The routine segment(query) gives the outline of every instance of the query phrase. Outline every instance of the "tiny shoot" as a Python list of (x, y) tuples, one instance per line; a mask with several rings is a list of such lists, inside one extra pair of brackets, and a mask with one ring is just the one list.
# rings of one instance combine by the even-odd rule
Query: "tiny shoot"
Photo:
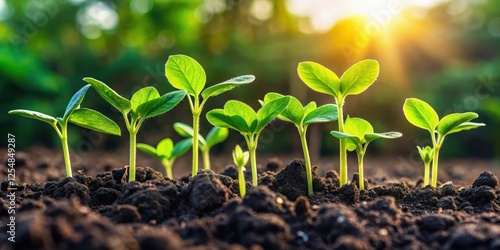
[[(333, 104), (328, 104), (318, 107), (315, 102), (308, 103), (305, 107), (294, 97), (290, 95), (290, 101), (287, 107), (278, 117), (281, 120), (293, 123), (297, 128), (300, 138), (303, 151), (306, 170), (307, 185), (308, 191), (308, 195), (313, 195), (313, 189), (312, 174), (311, 163), (308, 148), (306, 134), (309, 125), (315, 123), (323, 123), (337, 120), (337, 105)], [(276, 93), (269, 93), (265, 95), (263, 103), (262, 104), (268, 103), (273, 100), (284, 97), (283, 95)]]
[(259, 136), (265, 126), (271, 122), (274, 118), (285, 110), (290, 100), (290, 97), (281, 97), (263, 105), (260, 110), (256, 112), (248, 105), (242, 102), (233, 100), (228, 101), (224, 106), (224, 109), (218, 109), (212, 110), (207, 113), (207, 119), (214, 126), (230, 128), (240, 132), (245, 139), (249, 150), (252, 173), (252, 185), (257, 186), (258, 177), (257, 173), (256, 152)]
[[(204, 169), (210, 169), (210, 149), (214, 146), (224, 141), (228, 136), (229, 132), (227, 128), (222, 128), (215, 126), (210, 130), (208, 134), (204, 138), (202, 135), (198, 135), (199, 148), (202, 153)], [(180, 122), (174, 123), (174, 128), (177, 133), (186, 138), (192, 138), (194, 132), (192, 127), (184, 123)]]
[(480, 127), (486, 125), (483, 123), (477, 123), (470, 121), (478, 117), (478, 114), (473, 112), (457, 113), (449, 114), (440, 119), (435, 110), (427, 103), (421, 100), (414, 98), (407, 98), (404, 104), (403, 109), (406, 119), (413, 125), (419, 128), (429, 131), (433, 145), (432, 158), (432, 181), (431, 183), (432, 187), (437, 187), (437, 182), (438, 166), (439, 152), (443, 144), (445, 137), (451, 134)]
[(137, 143), (137, 148), (141, 151), (160, 160), (165, 169), (166, 175), (168, 178), (173, 179), (172, 168), (174, 163), (177, 158), (184, 154), (188, 151), (192, 144), (192, 139), (186, 139), (182, 140), (174, 145), (173, 141), (169, 138), (165, 138), (157, 144), (156, 148), (147, 144), (141, 143)]
[(197, 61), (190, 57), (185, 55), (173, 55), (168, 58), (165, 67), (165, 75), (172, 86), (177, 89), (187, 91), (189, 104), (193, 117), (193, 143), (192, 174), (193, 178), (197, 174), (198, 170), (199, 126), (199, 119), (203, 108), (206, 102), (209, 98), (220, 94), (239, 86), (253, 82), (255, 78), (253, 75), (245, 75), (236, 77), (204, 89), (206, 82), (206, 75), (204, 69)]
[[(350, 95), (357, 95), (363, 92), (374, 83), (379, 74), (379, 63), (375, 60), (363, 60), (350, 67), (340, 78), (333, 72), (320, 64), (313, 62), (303, 62), (299, 63), (297, 71), (300, 78), (308, 87), (318, 92), (330, 95), (334, 97), (338, 108), (338, 131), (344, 133), (344, 126), (343, 107), (346, 97)], [(346, 138), (340, 139), (340, 186), (347, 184), (347, 165)]]
[(430, 146), (426, 146), (423, 148), (417, 146), (418, 151), (424, 164), (425, 169), (424, 170), (424, 186), (425, 186), (429, 185), (430, 177), (430, 165), (433, 159), (433, 150)]
[(120, 129), (116, 123), (97, 111), (85, 108), (80, 108), (80, 106), (90, 85), (88, 84), (74, 94), (67, 106), (63, 117), (54, 117), (35, 111), (19, 109), (9, 111), (9, 114), (14, 114), (42, 121), (51, 125), (56, 132), (62, 144), (63, 154), (67, 176), (71, 178), (72, 172), (68, 143), (68, 137), (67, 128), (68, 122), (89, 129), (96, 131), (114, 135), (121, 135)]
[(233, 160), (238, 172), (238, 180), (240, 195), (242, 199), (245, 196), (246, 192), (246, 184), (244, 175), (245, 167), (248, 162), (250, 157), (248, 151), (243, 151), (239, 145), (236, 145), (235, 150), (232, 151)]
[(85, 81), (92, 85), (92, 86), (101, 97), (118, 110), (120, 111), (124, 119), (126, 127), (129, 133), (130, 146), (129, 171), (129, 181), (135, 181), (136, 159), (136, 136), (141, 126), (145, 120), (165, 113), (177, 105), (185, 96), (186, 92), (182, 90), (170, 92), (160, 96), (157, 90), (153, 87), (145, 87), (140, 89), (134, 93), (130, 100), (127, 99), (121, 96), (104, 83), (96, 79), (87, 77), (83, 79)]
[(359, 118), (351, 118), (348, 116), (345, 122), (344, 132), (335, 131), (331, 131), (331, 135), (337, 138), (341, 139), (345, 139), (346, 143), (346, 147), (348, 151), (356, 151), (358, 160), (359, 182), (359, 190), (364, 190), (364, 182), (363, 161), (366, 150), (370, 142), (376, 139), (381, 138), (392, 139), (397, 138), (402, 136), (402, 134), (398, 132), (394, 132), (374, 133), (374, 130), (371, 124), (367, 121), (363, 119)]

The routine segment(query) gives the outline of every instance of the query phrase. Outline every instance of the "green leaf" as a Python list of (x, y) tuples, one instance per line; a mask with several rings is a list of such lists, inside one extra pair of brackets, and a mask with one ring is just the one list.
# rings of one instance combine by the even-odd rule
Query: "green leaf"
[(317, 108), (316, 102), (312, 101), (306, 105), (303, 110), (304, 110), (304, 115), (307, 116), (307, 114), (308, 114)]
[(331, 131), (330, 134), (335, 137), (339, 139), (345, 139), (347, 151), (353, 151), (359, 146), (361, 146), (361, 140), (355, 135), (340, 132), (336, 131)]
[(131, 104), (129, 100), (126, 99), (118, 94), (108, 86), (102, 82), (93, 78), (87, 77), (82, 79), (92, 85), (92, 86), (100, 96), (117, 109), (123, 113), (125, 113), (129, 112), (131, 108)]
[(435, 111), (430, 105), (423, 101), (415, 98), (408, 98), (405, 102), (403, 108), (404, 114), (407, 120), (412, 124), (417, 127), (427, 130), (433, 134), (435, 129), (439, 122), (439, 117)]
[(67, 120), (71, 114), (74, 110), (78, 109), (84, 98), (87, 91), (91, 86), (90, 84), (87, 84), (74, 94), (67, 106), (65, 112), (63, 116), (63, 120)]
[(221, 83), (214, 85), (205, 89), (201, 94), (204, 100), (205, 99), (215, 96), (239, 86), (253, 82), (256, 78), (252, 75), (242, 75), (244, 76), (239, 76), (225, 81)]
[(25, 110), (21, 109), (16, 109), (18, 110), (12, 110), (7, 113), (12, 114), (19, 115), (25, 117), (42, 121), (50, 124), (53, 125), (57, 124), (57, 120), (53, 117), (36, 111)]
[(149, 101), (159, 98), (160, 96), (157, 90), (153, 87), (145, 87), (138, 90), (138, 91), (134, 93), (130, 101), (131, 103), (131, 110), (135, 112), (139, 106)]
[[(242, 102), (233, 100), (231, 100), (226, 102), (224, 106), (224, 114), (232, 118), (235, 122), (240, 123), (241, 123), (241, 118), (245, 121), (246, 127), (250, 127), (252, 123), (256, 120), (257, 120), (257, 115), (253, 109), (248, 105)], [(239, 116), (240, 118), (235, 118), (235, 116)]]
[(239, 145), (236, 145), (236, 146), (232, 153), (233, 159), (233, 161), (238, 169), (240, 169), (242, 168), (248, 163), (249, 159), (249, 152), (247, 151), (243, 151)]
[(337, 120), (338, 116), (338, 112), (337, 105), (333, 104), (327, 104), (322, 106), (321, 106), (311, 111), (304, 117), (303, 124), (308, 125), (308, 124), (317, 123), (322, 123), (329, 122)]
[(149, 145), (142, 143), (138, 143), (137, 145), (137, 149), (151, 156), (156, 158), (161, 159), (161, 158), (157, 153), (156, 149), (153, 147)]
[[(304, 108), (300, 102), (295, 97), (291, 96), (290, 97), (290, 101), (286, 109), (279, 115), (278, 114), (278, 118), (285, 121), (290, 122), (296, 125), (299, 125), (304, 115)], [(264, 103), (263, 101), (262, 106), (266, 105), (265, 104), (277, 99), (284, 97), (284, 95), (277, 93), (271, 92), (266, 94), (264, 98)]]
[(300, 62), (297, 70), (300, 78), (308, 87), (318, 92), (330, 95), (337, 97), (341, 94), (340, 89), (340, 81), (337, 75), (333, 72), (320, 64), (313, 62)]
[[(220, 109), (215, 109), (208, 112), (207, 113), (206, 117), (207, 119), (212, 125), (220, 127), (225, 127), (234, 129), (241, 132), (239, 125), (234, 122), (231, 118), (225, 114), (224, 115), (224, 110)], [(245, 123), (244, 119), (242, 123)]]
[(370, 143), (372, 141), (376, 139), (382, 138), (389, 139), (393, 139), (398, 138), (402, 136), (402, 134), (398, 132), (396, 132), (390, 131), (392, 132), (376, 133), (368, 133), (364, 135), (364, 141), (365, 139), (366, 143)]
[(442, 136), (444, 136), (461, 124), (465, 122), (468, 122), (478, 117), (478, 114), (471, 112), (467, 112), (465, 113), (456, 113), (450, 114), (444, 117), (439, 121), (437, 129), (439, 134)]
[(192, 139), (183, 139), (175, 145), (171, 155), (173, 157), (171, 158), (176, 158), (184, 154), (191, 148), (192, 144)]
[(186, 90), (188, 94), (194, 96), (198, 96), (204, 88), (206, 81), (206, 76), (205, 72), (203, 68), (197, 61), (190, 57), (185, 55), (173, 55), (168, 58), (166, 63), (165, 70), (166, 76), (171, 85), (175, 88), (182, 90)]
[[(183, 137), (188, 138), (192, 138), (194, 134), (193, 128), (190, 126), (184, 123), (180, 122), (176, 122), (173, 126), (175, 131), (180, 135)], [(200, 146), (200, 148), (206, 146), (206, 142), (205, 137), (204, 139), (202, 135), (198, 135), (198, 139)]]
[(228, 136), (229, 132), (227, 128), (225, 128), (214, 126), (209, 132), (206, 137), (206, 144), (208, 148), (210, 148), (219, 143), (223, 142)]
[(341, 76), (340, 81), (340, 92), (343, 96), (352, 95), (356, 95), (361, 93), (365, 91), (368, 87), (372, 85), (377, 78), (379, 74), (379, 63), (375, 60), (364, 60), (357, 63), (352, 66)]
[(172, 157), (172, 153), (174, 146), (174, 145), (173, 141), (169, 138), (165, 138), (158, 143), (156, 149), (157, 153), (160, 157), (161, 158), (171, 159)]
[(424, 163), (430, 163), (432, 161), (433, 157), (433, 150), (430, 146), (426, 146), (423, 148), (417, 146), (417, 148), (422, 159)]
[(121, 131), (118, 125), (113, 121), (104, 115), (94, 110), (85, 108), (81, 108), (72, 112), (69, 118), (69, 122), (79, 126), (99, 132), (121, 136)]
[(147, 102), (141, 105), (137, 108), (137, 112), (140, 116), (144, 118), (144, 119), (149, 118), (166, 113), (177, 105), (186, 95), (186, 91), (181, 90), (170, 92), (165, 94), (156, 99)]
[(257, 113), (257, 117), (258, 123), (255, 132), (260, 131), (273, 119), (284, 111), (287, 107), (290, 101), (290, 97), (289, 96), (285, 96), (274, 100), (264, 105)]
[(365, 141), (365, 134), (372, 133), (374, 132), (373, 128), (369, 122), (361, 118), (347, 117), (347, 118), (344, 125), (344, 132), (348, 134), (354, 135), (359, 138), (359, 139), (363, 144)]
[(447, 133), (448, 135), (454, 133), (460, 132), (466, 130), (468, 130), (476, 128), (483, 126), (485, 126), (485, 124), (483, 123), (467, 122), (465, 122), (457, 126), (453, 129)]

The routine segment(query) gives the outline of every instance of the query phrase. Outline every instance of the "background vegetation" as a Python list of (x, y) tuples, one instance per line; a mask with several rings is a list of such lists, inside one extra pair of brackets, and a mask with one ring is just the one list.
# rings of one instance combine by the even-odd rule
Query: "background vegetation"
[[(129, 0), (125, 1), (83, 0), (36, 0), (18, 1), (0, 0), (0, 125), (2, 131), (16, 134), (19, 149), (34, 144), (58, 147), (57, 139), (49, 126), (7, 115), (8, 110), (18, 108), (37, 110), (54, 115), (61, 115), (70, 96), (84, 85), (83, 77), (90, 76), (105, 82), (127, 97), (143, 86), (156, 86), (162, 94), (172, 90), (164, 75), (164, 65), (169, 55), (181, 53), (192, 56), (205, 67), (209, 85), (243, 74), (255, 74), (256, 82), (215, 98), (208, 103), (205, 112), (212, 108), (221, 107), (227, 99), (243, 100), (255, 108), (265, 93), (272, 91), (293, 95), (303, 102), (314, 100), (321, 104), (333, 102), (333, 98), (311, 92), (298, 78), (296, 71), (298, 62), (308, 60), (319, 62), (340, 74), (356, 61), (367, 58), (377, 59), (381, 65), (381, 74), (378, 81), (363, 95), (347, 98), (346, 113), (369, 120), (378, 131), (394, 130), (403, 132), (404, 138), (375, 145), (371, 152), (407, 153), (424, 144), (425, 132), (417, 130), (404, 119), (402, 105), (406, 97), (416, 97), (427, 101), (442, 115), (452, 112), (474, 111), (480, 114), (479, 121), (487, 123), (486, 127), (450, 137), (442, 156), (500, 157), (500, 4), (497, 0), (455, 1), (393, 1), (373, 0), (369, 1), (243, 0)], [(154, 144), (163, 137), (174, 136), (172, 122), (181, 121), (190, 124), (187, 102), (181, 104), (167, 115), (156, 118), (145, 125), (137, 140)], [(276, 124), (263, 135), (264, 146), (259, 146), (260, 150), (286, 153), (293, 151), (300, 154), (300, 141), (289, 124)], [(336, 154), (337, 141), (326, 132), (337, 128), (335, 123), (315, 126), (310, 133), (313, 153)], [(117, 120), (121, 116), (90, 90), (83, 105), (99, 110)], [(108, 137), (98, 148), (107, 150), (125, 145), (128, 138)], [(79, 141), (91, 139), (89, 132), (73, 127), (72, 146), (77, 147)], [(240, 137), (231, 132), (230, 139), (234, 142), (217, 149), (229, 152)], [(202, 119), (202, 135), (210, 129), (206, 120)]]

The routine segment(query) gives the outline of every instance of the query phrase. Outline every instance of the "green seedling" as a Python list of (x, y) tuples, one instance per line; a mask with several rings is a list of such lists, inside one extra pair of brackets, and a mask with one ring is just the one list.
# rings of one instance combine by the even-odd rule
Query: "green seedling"
[[(287, 107), (278, 117), (281, 120), (293, 123), (296, 127), (299, 133), (300, 138), (303, 151), (306, 170), (306, 174), (308, 191), (308, 195), (313, 195), (312, 175), (311, 164), (306, 137), (307, 129), (310, 124), (317, 123), (322, 123), (334, 121), (337, 119), (337, 105), (332, 104), (328, 104), (318, 107), (315, 102), (308, 103), (305, 107), (294, 97), (290, 95), (290, 101)], [(284, 97), (283, 95), (276, 93), (269, 93), (265, 95), (263, 103), (262, 104), (268, 103), (273, 100)]]
[(282, 97), (269, 102), (262, 106), (261, 109), (256, 112), (248, 105), (242, 102), (231, 100), (224, 105), (224, 109), (218, 109), (212, 110), (207, 113), (207, 119), (214, 126), (230, 128), (240, 132), (245, 139), (249, 150), (252, 173), (252, 185), (257, 187), (257, 176), (256, 151), (258, 143), (258, 139), (260, 134), (266, 125), (274, 118), (285, 110), (290, 100), (290, 97)]
[(172, 170), (173, 165), (176, 159), (180, 156), (184, 154), (188, 151), (192, 144), (192, 139), (186, 139), (182, 140), (174, 145), (173, 141), (169, 138), (165, 138), (157, 144), (156, 148), (151, 146), (147, 144), (139, 143), (137, 144), (137, 148), (141, 151), (160, 160), (165, 169), (168, 178), (173, 179)]
[(55, 130), (61, 142), (62, 146), (67, 177), (72, 177), (72, 171), (69, 151), (67, 127), (68, 123), (72, 123), (82, 127), (96, 131), (114, 135), (121, 135), (120, 129), (117, 124), (102, 114), (94, 110), (85, 108), (80, 108), (80, 106), (90, 85), (86, 85), (74, 94), (67, 106), (63, 117), (54, 117), (35, 111), (19, 109), (9, 111), (9, 114), (14, 114), (42, 121), (51, 125)]
[[(300, 62), (298, 68), (298, 74), (302, 81), (310, 88), (318, 92), (330, 95), (334, 97), (338, 108), (338, 131), (344, 133), (344, 126), (343, 107), (345, 99), (348, 95), (357, 95), (365, 91), (375, 81), (379, 74), (379, 65), (377, 61), (373, 60), (363, 60), (350, 67), (340, 78), (333, 72), (320, 64), (313, 62)], [(347, 174), (347, 162), (346, 139), (340, 139), (340, 186), (346, 185), (348, 179)]]
[(406, 118), (410, 123), (419, 128), (429, 131), (432, 141), (433, 146), (432, 167), (432, 187), (437, 187), (437, 182), (438, 166), (439, 152), (443, 144), (445, 137), (448, 135), (462, 131), (476, 128), (485, 125), (484, 123), (469, 122), (479, 116), (475, 112), (455, 113), (447, 115), (440, 120), (436, 112), (430, 105), (423, 101), (415, 98), (407, 98), (404, 104), (403, 109)]
[[(193, 145), (192, 176), (195, 177), (198, 171), (199, 125), (199, 119), (204, 105), (209, 98), (220, 94), (239, 86), (253, 82), (255, 78), (253, 75), (246, 75), (236, 77), (204, 89), (206, 82), (206, 75), (204, 70), (198, 62), (192, 58), (184, 55), (171, 55), (165, 65), (165, 73), (168, 80), (173, 87), (178, 89), (187, 91), (189, 104), (193, 115)], [(200, 101), (200, 94), (202, 99)]]
[(246, 184), (244, 175), (245, 167), (248, 162), (250, 157), (248, 151), (243, 151), (239, 145), (236, 145), (235, 150), (233, 150), (232, 154), (234, 163), (238, 171), (238, 181), (239, 185), (240, 195), (243, 199), (246, 193)]
[(426, 146), (423, 148), (417, 146), (418, 151), (424, 163), (424, 168), (425, 166), (424, 173), (424, 186), (430, 185), (429, 184), (430, 176), (430, 165), (433, 159), (433, 150), (430, 146)]
[(134, 93), (130, 100), (127, 99), (121, 96), (104, 83), (96, 79), (87, 77), (83, 79), (85, 81), (91, 84), (92, 86), (101, 97), (122, 113), (125, 124), (129, 134), (130, 145), (129, 172), (129, 181), (135, 181), (136, 157), (136, 136), (141, 126), (145, 120), (165, 113), (174, 107), (185, 97), (186, 93), (185, 91), (174, 91), (160, 96), (157, 90), (153, 87), (145, 87)]
[[(228, 136), (229, 132), (227, 128), (221, 128), (216, 126), (211, 129), (207, 135), (206, 138), (201, 135), (198, 135), (199, 150), (201, 150), (203, 159), (204, 169), (210, 169), (210, 149), (214, 146), (224, 141)], [(194, 132), (192, 127), (184, 123), (176, 122), (174, 126), (175, 131), (184, 137), (192, 139)]]
[(351, 118), (348, 116), (345, 122), (344, 132), (335, 131), (331, 131), (331, 135), (337, 138), (341, 139), (345, 139), (347, 151), (356, 151), (358, 160), (359, 182), (359, 190), (364, 190), (364, 182), (363, 161), (365, 153), (369, 143), (379, 138), (394, 139), (402, 136), (402, 134), (398, 132), (394, 132), (374, 133), (374, 130), (371, 124), (367, 121), (363, 119), (359, 118)]

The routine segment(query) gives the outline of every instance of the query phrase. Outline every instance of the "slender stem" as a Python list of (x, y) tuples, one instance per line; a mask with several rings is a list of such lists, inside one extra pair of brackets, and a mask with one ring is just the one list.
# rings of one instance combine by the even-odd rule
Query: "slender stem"
[(193, 144), (192, 152), (193, 150), (192, 167), (192, 177), (196, 177), (198, 170), (198, 155), (199, 145), (198, 141), (199, 129), (199, 119), (200, 113), (198, 112), (193, 112), (193, 139), (192, 146)]
[(129, 163), (129, 182), (134, 181), (135, 181), (136, 175), (136, 136), (137, 132), (132, 128), (130, 129), (129, 130), (129, 156), (130, 154)]
[(209, 148), (205, 149), (207, 150), (202, 151), (203, 157), (202, 155), (203, 159), (204, 169), (210, 169), (210, 159)]
[(424, 186), (425, 186), (429, 185), (429, 181), (430, 167), (430, 162), (425, 162), (427, 163), (423, 163), (425, 164), (424, 177)]
[(306, 172), (307, 184), (308, 195), (312, 195), (313, 193), (313, 188), (312, 173), (310, 157), (309, 155), (307, 141), (306, 133), (307, 129), (307, 125), (303, 127), (298, 127), (300, 138), (304, 156), (305, 168)]
[(246, 192), (246, 184), (243, 169), (244, 167), (242, 166), (240, 167), (238, 167), (238, 177), (239, 189), (241, 198), (243, 198), (245, 196)]
[[(346, 140), (344, 139), (340, 139), (340, 186), (347, 184), (348, 177), (347, 158)], [(344, 125), (343, 108), (344, 98), (340, 98), (337, 100), (338, 112), (338, 122), (339, 132), (343, 133), (344, 131)]]
[(256, 161), (256, 154), (257, 142), (258, 134), (246, 135), (248, 134), (243, 134), (244, 137), (247, 143), (247, 144), (249, 151), (251, 164), (252, 176), (252, 184), (254, 187), (257, 186), (258, 182), (257, 164)]
[(432, 164), (432, 187), (436, 187), (437, 185), (438, 164), (438, 162), (440, 146), (438, 145), (437, 144), (434, 148), (434, 152)]
[(170, 179), (173, 179), (172, 169), (175, 158), (169, 160), (165, 158), (161, 160), (162, 164), (164, 167), (166, 172), (166, 176)]
[(364, 190), (364, 178), (363, 163), (364, 153), (361, 149), (358, 153), (357, 151), (358, 162), (358, 166), (359, 184), (359, 190)]
[(68, 144), (67, 135), (67, 124), (62, 124), (61, 126), (60, 139), (62, 144), (63, 154), (65, 165), (67, 177), (72, 177), (72, 170), (70, 157)]

